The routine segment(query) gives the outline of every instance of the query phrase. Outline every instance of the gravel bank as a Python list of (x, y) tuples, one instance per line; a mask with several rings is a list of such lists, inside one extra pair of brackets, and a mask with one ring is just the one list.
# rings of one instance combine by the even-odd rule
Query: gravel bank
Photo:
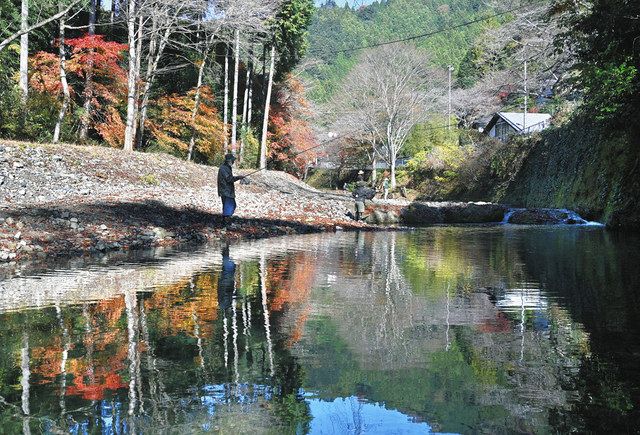
[(366, 224), (354, 222), (344, 214), (352, 208), (352, 200), (347, 196), (319, 192), (285, 173), (268, 171), (251, 176), (248, 184), (239, 184), (237, 188), (237, 218), (225, 228), (220, 219), (220, 203), (216, 189), (217, 168), (185, 162), (165, 154), (125, 153), (120, 150), (98, 147), (67, 145), (49, 145), (0, 142), (0, 262), (11, 262), (26, 258), (131, 249), (217, 239), (230, 239), (333, 230), (341, 228), (367, 228)]

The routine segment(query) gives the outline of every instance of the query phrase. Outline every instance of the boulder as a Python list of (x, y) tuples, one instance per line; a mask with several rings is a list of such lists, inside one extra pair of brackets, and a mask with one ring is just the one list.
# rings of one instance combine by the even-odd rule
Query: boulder
[(551, 225), (564, 224), (573, 225), (585, 223), (585, 220), (571, 211), (559, 209), (519, 209), (511, 212), (511, 215), (508, 223), (512, 224), (529, 225), (543, 225), (547, 224)]
[(464, 223), (498, 223), (502, 221), (507, 210), (506, 206), (490, 203), (467, 203), (465, 204), (453, 204), (443, 207), (442, 211), (444, 218), (444, 222), (453, 224)]
[(441, 207), (429, 205), (425, 203), (416, 202), (409, 204), (409, 206), (402, 209), (400, 217), (401, 221), (405, 224), (412, 225), (428, 225), (442, 223), (444, 222), (444, 218)]

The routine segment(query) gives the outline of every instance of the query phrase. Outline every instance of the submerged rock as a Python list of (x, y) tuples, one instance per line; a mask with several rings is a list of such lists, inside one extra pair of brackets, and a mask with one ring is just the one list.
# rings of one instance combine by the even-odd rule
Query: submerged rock
[(391, 225), (399, 223), (400, 220), (397, 214), (392, 211), (376, 210), (368, 216), (365, 220), (366, 223), (376, 225)]
[(466, 223), (496, 223), (501, 222), (507, 210), (506, 206), (490, 203), (426, 203), (414, 202), (402, 210), (401, 219), (403, 223), (413, 225), (425, 225), (445, 223), (451, 224)]
[(556, 225), (560, 224), (573, 225), (585, 224), (587, 222), (574, 212), (563, 209), (518, 209), (510, 212), (510, 215), (507, 223), (513, 224), (530, 225)]

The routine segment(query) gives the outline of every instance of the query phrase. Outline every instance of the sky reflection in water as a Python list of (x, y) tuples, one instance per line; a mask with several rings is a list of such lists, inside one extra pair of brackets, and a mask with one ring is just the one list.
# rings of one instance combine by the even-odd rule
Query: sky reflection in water
[(169, 430), (188, 433), (219, 431), (226, 433), (461, 433), (602, 431), (633, 432), (638, 421), (640, 350), (637, 291), (640, 286), (638, 239), (589, 228), (442, 227), (407, 233), (351, 233), (280, 238), (105, 266), (88, 265), (7, 280), (0, 283), (0, 337), (4, 351), (0, 356), (0, 424), (7, 433), (69, 432), (74, 433), (156, 433)]

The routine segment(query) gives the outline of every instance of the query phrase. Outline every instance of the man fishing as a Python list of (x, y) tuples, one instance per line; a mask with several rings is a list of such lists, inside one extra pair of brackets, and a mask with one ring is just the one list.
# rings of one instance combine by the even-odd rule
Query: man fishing
[(364, 180), (364, 173), (361, 169), (358, 173), (358, 180), (356, 183), (355, 189), (352, 194), (355, 200), (355, 220), (359, 221), (363, 219), (365, 211), (365, 199), (372, 199), (375, 194), (374, 190), (369, 188), (367, 183)]
[(232, 167), (236, 159), (232, 153), (228, 153), (225, 157), (224, 164), (219, 167), (217, 182), (218, 194), (221, 198), (222, 202), (222, 206), (223, 222), (227, 222), (234, 213), (236, 208), (235, 193), (235, 182), (245, 178), (244, 176), (234, 176), (233, 174)]

